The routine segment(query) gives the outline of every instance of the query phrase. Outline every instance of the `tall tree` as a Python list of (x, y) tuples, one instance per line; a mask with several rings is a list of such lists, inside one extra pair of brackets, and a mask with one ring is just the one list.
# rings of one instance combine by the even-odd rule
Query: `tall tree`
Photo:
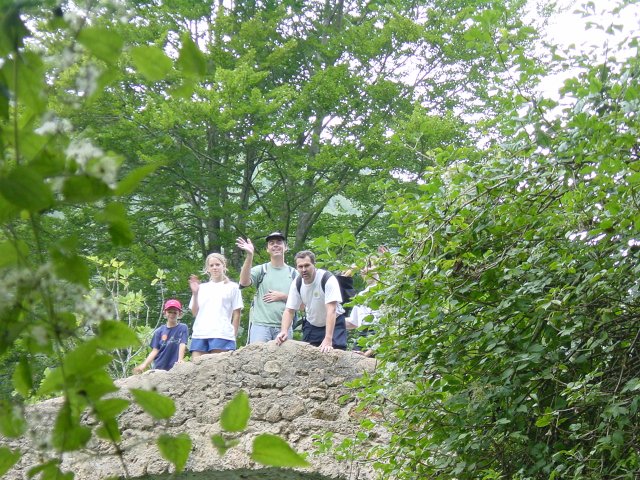
[[(457, 2), (436, 2), (418, 6), (412, 3), (326, 2), (236, 2), (229, 6), (205, 2), (195, 10), (182, 3), (162, 5), (138, 2), (127, 11), (134, 29), (106, 18), (99, 19), (141, 47), (139, 53), (154, 45), (178, 60), (160, 80), (123, 68), (118, 86), (107, 91), (74, 119), (94, 134), (105, 149), (125, 150), (125, 168), (158, 160), (165, 164), (130, 201), (129, 210), (136, 220), (134, 228), (149, 256), (194, 257), (232, 245), (234, 236), (281, 229), (292, 239), (293, 248), (301, 248), (310, 237), (346, 227), (365, 236), (367, 231), (384, 231), (379, 198), (387, 191), (407, 187), (406, 178), (418, 178), (433, 162), (424, 152), (435, 147), (466, 142), (469, 137), (461, 112), (490, 111), (491, 100), (485, 91), (488, 79), (510, 67), (509, 60), (499, 63), (494, 51), (475, 39), (479, 35), (500, 35), (513, 42), (522, 42), (517, 17), (520, 2), (461, 4)], [(182, 61), (184, 51), (197, 52), (195, 65)], [(190, 28), (190, 37), (179, 34), (184, 27)], [(336, 210), (344, 212), (337, 218), (327, 213)]]

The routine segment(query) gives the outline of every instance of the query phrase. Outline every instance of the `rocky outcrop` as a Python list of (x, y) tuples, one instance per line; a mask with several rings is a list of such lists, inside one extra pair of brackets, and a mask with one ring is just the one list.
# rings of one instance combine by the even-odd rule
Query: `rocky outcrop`
[[(298, 341), (288, 341), (279, 347), (273, 342), (248, 346), (234, 352), (206, 355), (194, 361), (176, 365), (171, 371), (152, 371), (117, 382), (123, 396), (130, 396), (128, 388), (153, 389), (172, 398), (176, 404), (176, 413), (170, 420), (159, 423), (134, 404), (121, 414), (119, 421), (122, 432), (122, 463), (112, 444), (95, 440), (84, 452), (63, 455), (63, 469), (75, 472), (76, 478), (89, 480), (125, 476), (132, 478), (160, 478), (172, 471), (172, 466), (160, 456), (154, 440), (162, 433), (175, 434), (186, 432), (192, 437), (193, 447), (186, 468), (186, 472), (224, 472), (224, 478), (334, 478), (367, 479), (375, 477), (366, 465), (357, 462), (339, 463), (332, 456), (314, 453), (314, 436), (333, 431), (334, 443), (354, 435), (359, 420), (354, 412), (356, 402), (353, 391), (344, 384), (374, 368), (375, 361), (350, 352), (336, 351), (322, 355), (317, 348)], [(253, 438), (261, 433), (273, 433), (285, 439), (297, 452), (306, 452), (312, 467), (297, 474), (290, 471), (278, 473), (278, 469), (265, 469), (262, 476), (251, 476), (248, 472), (263, 468), (252, 461), (249, 455)], [(29, 413), (38, 429), (20, 442), (2, 443), (25, 452), (23, 458), (9, 473), (7, 478), (26, 478), (27, 469), (42, 460), (40, 447), (46, 446), (48, 432), (62, 400), (55, 399), (35, 405)], [(212, 435), (222, 433), (219, 420), (223, 408), (241, 390), (246, 391), (250, 399), (251, 415), (247, 430), (235, 435), (240, 444), (220, 457), (211, 442)], [(378, 437), (374, 441), (383, 441), (384, 434), (378, 431)]]

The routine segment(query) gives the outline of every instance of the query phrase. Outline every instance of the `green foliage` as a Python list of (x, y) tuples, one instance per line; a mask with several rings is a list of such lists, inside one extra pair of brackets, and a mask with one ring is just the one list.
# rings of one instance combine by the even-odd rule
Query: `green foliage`
[(639, 99), (639, 57), (633, 54), (624, 60), (579, 57), (581, 70), (564, 84), (561, 103), (537, 98), (496, 124), (505, 135), (482, 149), (434, 149), (435, 164), (428, 169), (418, 195), (397, 194), (387, 206), (403, 239), (393, 269), (389, 269), (376, 296), (385, 311), (375, 349), (381, 366), (370, 380), (364, 380), (366, 408), (391, 431), (391, 443), (370, 453), (382, 475), (397, 478), (510, 478), (521, 479), (572, 478), (577, 479), (636, 478), (640, 459), (635, 440), (640, 432), (638, 388), (640, 305), (638, 294), (638, 213), (638, 116), (630, 112)]
[(306, 467), (310, 464), (295, 452), (285, 441), (276, 435), (268, 434), (261, 434), (256, 437), (253, 442), (251, 458), (256, 461), (264, 465), (280, 467)]
[[(112, 5), (76, 2), (64, 17), (49, 3), (12, 3), (0, 6), (0, 347), (3, 390), (0, 405), (0, 434), (13, 439), (28, 432), (23, 403), (60, 394), (64, 400), (53, 425), (51, 448), (27, 474), (44, 478), (72, 478), (60, 470), (59, 453), (83, 448), (93, 435), (119, 443), (118, 417), (130, 401), (113, 398), (115, 377), (128, 375), (132, 358), (142, 353), (135, 331), (149, 326), (147, 303), (184, 294), (186, 279), (204, 253), (232, 246), (234, 237), (281, 229), (292, 239), (292, 249), (301, 249), (309, 237), (322, 265), (335, 271), (363, 263), (375, 246), (397, 239), (399, 254), (382, 259), (388, 274), (369, 300), (386, 311), (374, 347), (381, 364), (365, 390), (368, 423), (342, 446), (351, 452), (378, 420), (391, 430), (391, 442), (371, 452), (382, 475), (400, 478), (632, 478), (639, 467), (638, 449), (638, 272), (638, 57), (597, 59), (554, 50), (550, 67), (582, 69), (563, 86), (563, 102), (528, 97), (530, 84), (543, 72), (543, 63), (530, 58), (532, 30), (519, 23), (522, 1), (451, 2), (336, 3), (302, 2), (235, 2), (227, 7), (208, 2), (171, 7), (150, 2)], [(245, 429), (250, 415), (248, 397), (241, 392), (222, 412), (222, 433), (211, 438), (221, 455), (239, 441), (232, 435)], [(302, 466), (306, 462), (275, 436), (256, 437), (251, 458), (272, 466)], [(152, 391), (132, 390), (134, 401), (160, 421), (173, 415), (173, 401)], [(185, 466), (192, 442), (186, 435), (159, 438), (159, 450), (179, 471)], [(21, 453), (1, 448), (0, 474), (15, 464)], [(79, 421), (87, 411), (99, 420), (93, 429)], [(407, 82), (401, 64), (412, 66), (413, 85)], [(484, 117), (473, 126), (468, 119), (480, 111)], [(242, 257), (229, 248), (232, 266)], [(637, 48), (637, 38), (622, 46)]]
[(8, 448), (4, 447), (0, 447), (0, 475), (4, 475), (20, 458), (20, 453), (16, 451), (13, 451)]
[(175, 404), (172, 399), (153, 391), (138, 389), (130, 389), (131, 393), (136, 401), (144, 410), (146, 412), (156, 419), (160, 420), (170, 418), (175, 412)]
[[(254, 438), (252, 447), (251, 458), (260, 464), (279, 467), (302, 467), (309, 466), (308, 462), (288, 445), (286, 441), (275, 435), (269, 434), (260, 434)], [(233, 399), (224, 407), (220, 421), (223, 432), (240, 432), (245, 430), (250, 416), (250, 408), (247, 393), (240, 390)], [(220, 455), (224, 455), (228, 449), (240, 444), (238, 439), (224, 434), (216, 434), (210, 439)]]
[(374, 250), (374, 249), (357, 240), (355, 236), (348, 230), (344, 230), (341, 232), (332, 233), (326, 236), (315, 238), (309, 243), (309, 249), (313, 251), (316, 256), (316, 261), (319, 267), (332, 271), (345, 271), (350, 269)]
[(161, 453), (164, 458), (174, 464), (177, 472), (181, 472), (184, 468), (188, 457), (191, 451), (192, 442), (189, 436), (183, 433), (175, 436), (163, 435), (158, 439), (158, 445)]
[(241, 391), (227, 404), (223, 410), (220, 421), (222, 427), (225, 431), (232, 432), (239, 432), (245, 430), (248, 422), (250, 413), (249, 400), (247, 395), (245, 392)]

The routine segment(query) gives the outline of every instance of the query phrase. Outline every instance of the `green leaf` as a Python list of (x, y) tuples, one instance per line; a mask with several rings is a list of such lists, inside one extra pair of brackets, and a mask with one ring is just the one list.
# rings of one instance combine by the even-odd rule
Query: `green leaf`
[(0, 449), (0, 476), (4, 475), (12, 466), (16, 464), (21, 457), (21, 453), (18, 451), (13, 451), (6, 447), (1, 446)]
[(7, 200), (18, 207), (35, 212), (46, 209), (53, 205), (54, 199), (50, 186), (43, 179), (31, 169), (17, 165), (8, 176), (0, 179), (0, 194)]
[(627, 392), (640, 390), (640, 378), (636, 377), (634, 377), (627, 381), (625, 385), (622, 390), (622, 394)]
[(60, 452), (65, 452), (77, 450), (85, 446), (91, 437), (91, 429), (80, 424), (80, 416), (73, 413), (68, 399), (61, 408), (56, 419), (51, 439), (53, 447)]
[(130, 404), (130, 401), (120, 398), (111, 398), (107, 399), (103, 399), (98, 401), (94, 404), (94, 408), (97, 417), (101, 420), (106, 420), (112, 418), (114, 418), (127, 408)]
[(15, 3), (9, 8), (6, 8), (12, 4), (8, 2), (4, 8), (4, 13), (0, 18), (0, 57), (4, 57), (11, 52), (17, 51), (24, 46), (23, 39), (30, 35), (30, 31), (25, 26), (20, 16), (19, 4)]
[(33, 388), (33, 384), (31, 368), (29, 362), (25, 358), (21, 358), (13, 374), (12, 378), (14, 387), (17, 392), (25, 398), (28, 397)]
[(215, 434), (211, 438), (212, 443), (217, 450), (219, 455), (222, 456), (225, 454), (228, 449), (239, 444), (239, 440), (235, 439), (229, 440), (219, 434)]
[(75, 376), (81, 378), (94, 376), (104, 369), (113, 359), (112, 355), (99, 351), (99, 347), (98, 340), (94, 338), (90, 341), (78, 344), (73, 350), (66, 353), (63, 359), (64, 373), (67, 376)]
[(50, 394), (59, 392), (62, 388), (64, 384), (61, 368), (54, 368), (45, 370), (44, 378), (43, 378), (37, 391), (37, 395), (44, 396)]
[(129, 389), (133, 395), (135, 400), (140, 406), (145, 411), (153, 417), (157, 419), (166, 419), (171, 417), (175, 412), (176, 408), (173, 400), (170, 398), (153, 391), (138, 389)]
[(133, 239), (133, 234), (130, 228), (127, 220), (126, 209), (121, 203), (111, 203), (104, 208), (104, 210), (96, 215), (96, 219), (101, 222), (106, 223), (112, 240), (115, 245), (127, 245), (131, 243)]
[(0, 242), (0, 268), (11, 266), (17, 264), (20, 258), (26, 258), (28, 254), (28, 246), (24, 241), (18, 240), (16, 241), (12, 241)]
[[(9, 120), (9, 99), (10, 95), (8, 90), (4, 84), (0, 81), (0, 117), (5, 120)], [(0, 149), (3, 149), (3, 142), (0, 136)], [(0, 80), (2, 79), (2, 73), (0, 70)]]
[[(18, 216), (20, 212), (20, 208), (11, 203), (7, 200), (0, 194), (0, 222), (5, 223), (13, 219)], [(0, 149), (2, 146), (0, 138)]]
[(95, 177), (87, 175), (78, 175), (67, 178), (64, 182), (62, 192), (66, 200), (73, 203), (83, 203), (94, 202), (110, 195), (112, 192), (108, 185), (101, 180)]
[(133, 329), (123, 322), (111, 320), (105, 320), (100, 323), (98, 330), (98, 334), (95, 339), (99, 347), (107, 350), (125, 348), (131, 346), (137, 346), (141, 343)]
[(27, 478), (33, 478), (40, 474), (38, 478), (40, 480), (73, 480), (75, 475), (71, 472), (63, 473), (59, 467), (61, 460), (57, 459), (53, 459), (45, 463), (36, 466), (28, 470)]
[(240, 391), (224, 408), (222, 412), (220, 422), (223, 429), (229, 432), (241, 432), (246, 428), (250, 414), (250, 410), (248, 396), (245, 391)]
[(177, 66), (186, 76), (190, 77), (201, 78), (206, 74), (206, 58), (193, 40), (189, 32), (185, 32), (182, 36), (182, 45), (177, 62)]
[(164, 458), (174, 464), (177, 472), (181, 472), (184, 469), (192, 447), (192, 441), (188, 434), (182, 433), (176, 436), (172, 436), (164, 434), (160, 436), (157, 443), (161, 453)]
[(537, 419), (535, 423), (536, 427), (545, 427), (552, 423), (553, 419), (553, 415), (545, 414)]
[(186, 80), (171, 90), (171, 95), (173, 99), (178, 100), (182, 99), (185, 100), (189, 99), (192, 96), (197, 84), (194, 80)]
[(111, 30), (101, 27), (87, 27), (80, 31), (78, 35), (78, 41), (96, 57), (101, 60), (109, 64), (113, 64), (117, 61), (122, 49), (123, 41), (119, 34)]
[(89, 288), (89, 280), (90, 272), (85, 258), (77, 254), (77, 246), (75, 237), (60, 241), (51, 248), (51, 256), (55, 270), (57, 275), (61, 278), (85, 287)]
[(0, 400), (0, 434), (6, 437), (12, 438), (16, 438), (22, 435), (26, 429), (27, 424), (21, 409), (7, 400)]
[(261, 434), (254, 439), (251, 457), (254, 460), (264, 465), (280, 467), (303, 467), (310, 466), (308, 462), (291, 448), (286, 441), (277, 436), (270, 434)]
[(128, 195), (133, 193), (143, 179), (153, 172), (163, 164), (160, 163), (155, 163), (142, 166), (135, 169), (130, 172), (121, 180), (119, 182), (115, 190), (115, 194), (119, 196)]
[(640, 184), (640, 172), (636, 172), (634, 173), (629, 175), (625, 177), (625, 180), (630, 184), (628, 185), (634, 186)]
[(121, 434), (116, 418), (109, 418), (111, 419), (104, 420), (102, 425), (96, 430), (96, 433), (99, 437), (112, 442), (119, 442), (121, 439)]
[[(7, 84), (9, 88), (13, 93), (18, 95), (17, 102), (21, 107), (25, 106), (29, 108), (32, 113), (38, 114), (42, 113), (46, 106), (46, 102), (44, 92), (44, 68), (42, 60), (38, 54), (30, 51), (27, 51), (15, 58), (6, 60), (0, 71), (6, 72)], [(24, 135), (24, 131), (20, 131), (21, 135)]]
[(172, 62), (160, 48), (149, 46), (140, 46), (132, 48), (131, 53), (132, 60), (138, 71), (150, 81), (158, 81), (164, 79), (172, 67)]

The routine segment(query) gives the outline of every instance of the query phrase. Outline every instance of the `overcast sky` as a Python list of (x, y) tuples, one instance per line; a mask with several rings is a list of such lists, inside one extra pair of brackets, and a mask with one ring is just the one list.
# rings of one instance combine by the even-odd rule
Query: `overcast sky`
[[(594, 16), (585, 18), (579, 13), (575, 13), (586, 1), (559, 0), (558, 5), (564, 11), (550, 18), (545, 30), (549, 40), (563, 47), (568, 47), (573, 44), (582, 51), (590, 51), (594, 47), (598, 47), (603, 51), (606, 44), (609, 49), (609, 54), (613, 54), (619, 59), (632, 52), (619, 50), (617, 46), (618, 42), (627, 37), (640, 37), (640, 1), (627, 6), (617, 15), (612, 15), (604, 12), (612, 10), (620, 2), (612, 0), (592, 0)], [(554, 75), (542, 84), (543, 89), (547, 94), (556, 97), (558, 88), (562, 85), (563, 79), (569, 77), (573, 72), (565, 72), (565, 74)], [(588, 27), (588, 22), (598, 21), (607, 27), (612, 24), (620, 25), (623, 29), (614, 35), (608, 35), (600, 29)]]

